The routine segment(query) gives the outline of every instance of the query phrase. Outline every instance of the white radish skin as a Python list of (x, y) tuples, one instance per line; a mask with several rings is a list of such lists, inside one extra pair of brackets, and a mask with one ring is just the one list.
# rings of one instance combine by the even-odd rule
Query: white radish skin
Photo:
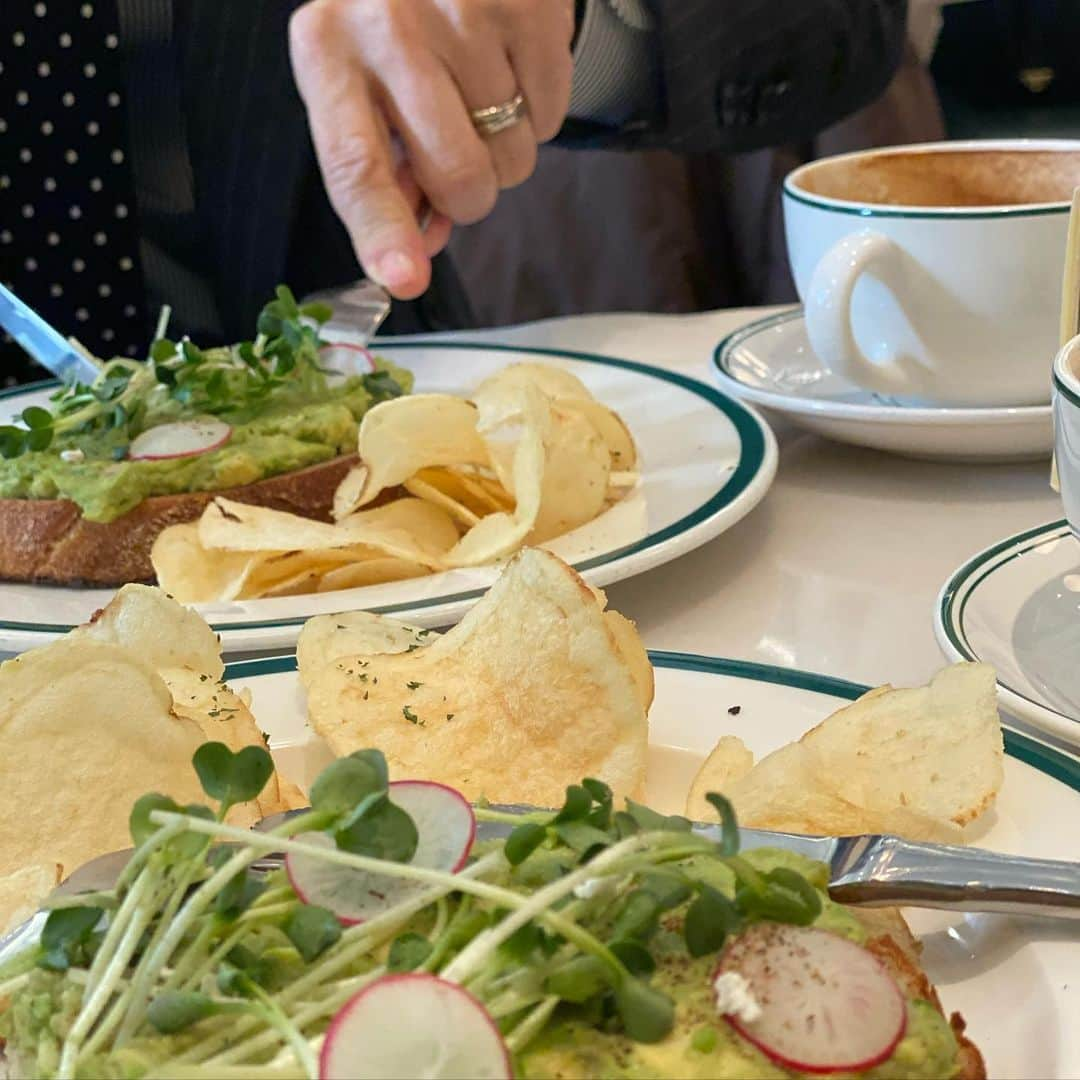
[[(373, 917), (428, 887), (425, 883), (338, 866), (313, 856), (290, 853), (286, 859), (286, 869), (294, 890), (304, 902), (330, 909), (344, 925), (353, 925)], [(466, 799), (454, 789), (438, 783), (425, 781), (399, 781), (389, 784), (389, 800), (410, 815), (417, 829), (418, 845), (410, 865), (454, 873), (465, 865), (476, 835), (476, 823), (472, 808)], [(335, 841), (326, 833), (302, 833), (298, 838), (315, 845), (331, 847)]]
[(862, 1072), (890, 1058), (908, 1026), (906, 1001), (897, 983), (873, 954), (839, 935), (820, 929), (765, 922), (752, 925), (727, 947), (720, 960), (717, 973), (737, 972), (747, 983), (760, 1012), (751, 1022), (729, 1013), (727, 1020), (736, 1030), (775, 1062), (789, 1069), (813, 1073)]
[(345, 342), (330, 342), (320, 347), (320, 358), (322, 366), (335, 370), (342, 370), (345, 374), (362, 373), (373, 373), (376, 369), (374, 358), (370, 351), (362, 345)]
[(129, 460), (165, 460), (192, 456), (218, 449), (228, 441), (232, 433), (232, 426), (216, 418), (207, 418), (166, 423), (148, 429), (137, 436), (129, 446), (128, 455)]
[(481, 1004), (460, 986), (422, 972), (386, 976), (365, 987), (339, 1010), (326, 1033), (319, 1064), (319, 1080), (509, 1080), (513, 1076), (509, 1052), (495, 1024)]

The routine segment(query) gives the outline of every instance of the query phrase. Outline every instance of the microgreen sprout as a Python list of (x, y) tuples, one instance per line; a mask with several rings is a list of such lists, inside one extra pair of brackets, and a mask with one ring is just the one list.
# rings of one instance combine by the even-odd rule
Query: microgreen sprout
[[(316, 1075), (319, 1044), (333, 1016), (356, 992), (390, 972), (428, 972), (465, 986), (490, 1012), (516, 1055), (558, 1017), (603, 1018), (604, 1026), (642, 1043), (662, 1040), (673, 1029), (675, 1009), (658, 977), (675, 940), (690, 959), (717, 954), (729, 936), (760, 918), (809, 923), (821, 910), (821, 895), (805, 877), (786, 867), (762, 869), (751, 855), (741, 854), (734, 813), (725, 799), (709, 796), (720, 825), (707, 830), (629, 801), (617, 810), (609, 787), (590, 778), (568, 788), (562, 808), (523, 816), (479, 807), (476, 816), (504, 830), (456, 874), (412, 864), (420, 840), (416, 823), (393, 799), (386, 761), (378, 751), (362, 751), (331, 763), (310, 787), (310, 807), (264, 833), (228, 824), (229, 811), (256, 798), (272, 775), (271, 757), (259, 746), (234, 752), (222, 743), (208, 743), (192, 759), (208, 804), (182, 805), (154, 793), (137, 801), (129, 822), (137, 851), (113, 890), (50, 912), (37, 951), (38, 977), (61, 981), (78, 1006), (56, 1049), (58, 1078), (116, 1072), (128, 1046), (162, 1054), (151, 1069), (199, 1078), (227, 1075)], [(333, 910), (304, 902), (282, 869), (256, 870), (275, 851), (416, 883), (362, 924), (346, 925)], [(0, 1006), (0, 1038), (13, 1036)]]
[[(218, 416), (230, 422), (252, 415), (280, 396), (318, 397), (326, 389), (329, 372), (322, 364), (320, 331), (333, 312), (322, 303), (299, 304), (288, 287), (281, 285), (258, 317), (256, 339), (227, 347), (201, 348), (186, 338), (175, 341), (165, 337), (169, 313), (165, 308), (145, 360), (118, 358), (96, 363), (101, 372), (93, 382), (64, 385), (50, 395), (49, 407), (33, 406), (24, 409), (7, 424), (0, 425), (0, 457), (11, 458), (61, 445), (76, 449), (85, 435), (104, 443), (104, 457), (122, 461), (133, 438), (165, 416), (170, 419)], [(359, 377), (373, 404), (401, 395), (404, 391), (389, 371), (377, 370)]]

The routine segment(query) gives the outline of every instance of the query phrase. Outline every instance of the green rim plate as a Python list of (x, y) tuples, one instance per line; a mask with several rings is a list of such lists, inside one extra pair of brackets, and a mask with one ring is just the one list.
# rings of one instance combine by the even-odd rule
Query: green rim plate
[[(718, 492), (684, 517), (632, 543), (573, 564), (579, 572), (587, 571), (653, 548), (697, 526), (737, 500), (759, 475), (766, 461), (767, 440), (763, 423), (748, 407), (717, 389), (690, 377), (634, 361), (563, 349), (457, 341), (451, 342), (394, 342), (379, 345), (380, 351), (437, 350), (474, 350), (537, 355), (611, 367), (653, 378), (679, 387), (699, 397), (704, 404), (718, 411), (733, 425), (740, 443), (739, 461)], [(477, 599), (486, 589), (476, 589), (411, 601), (377, 606), (370, 609), (373, 613), (391, 615)], [(310, 615), (283, 618), (216, 623), (210, 624), (217, 633), (231, 634), (241, 631), (264, 630), (302, 625)], [(60, 634), (70, 631), (74, 624), (48, 623), (0, 619), (0, 629), (27, 633)], [(56, 386), (56, 379), (0, 391), (0, 400)]]

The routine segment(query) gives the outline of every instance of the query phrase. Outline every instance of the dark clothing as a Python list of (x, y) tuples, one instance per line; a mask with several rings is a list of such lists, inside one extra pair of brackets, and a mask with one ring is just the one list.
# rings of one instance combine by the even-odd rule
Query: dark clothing
[[(147, 286), (146, 334), (163, 302), (174, 306), (172, 333), (186, 332), (206, 343), (250, 337), (258, 311), (280, 281), (289, 283), (298, 295), (352, 281), (361, 274), (345, 232), (330, 207), (320, 179), (289, 64), (286, 23), (299, 0), (118, 0), (130, 68), (129, 103)], [(666, 146), (679, 150), (739, 151), (806, 138), (875, 97), (886, 86), (898, 62), (904, 39), (906, 0), (654, 0), (664, 85), (648, 114), (619, 131), (570, 125), (564, 141), (619, 146)], [(471, 325), (470, 307), (447, 259), (437, 259), (434, 286), (416, 303), (396, 303), (385, 332), (400, 333)], [(171, 34), (161, 33), (162, 9), (171, 7)], [(0, 31), (9, 31), (1, 12)]]

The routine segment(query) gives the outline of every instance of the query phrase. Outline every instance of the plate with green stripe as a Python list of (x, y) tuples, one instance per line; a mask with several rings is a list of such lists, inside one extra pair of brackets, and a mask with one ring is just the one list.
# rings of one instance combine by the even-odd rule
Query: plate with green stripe
[[(640, 452), (639, 481), (626, 497), (591, 522), (545, 545), (577, 568), (592, 585), (602, 586), (643, 572), (685, 554), (730, 528), (762, 499), (776, 474), (777, 450), (773, 434), (754, 409), (704, 383), (661, 367), (585, 353), (481, 344), (393, 342), (379, 345), (378, 352), (414, 372), (417, 391), (465, 394), (498, 369), (516, 362), (542, 362), (574, 372), (598, 399), (616, 410), (629, 426)], [(292, 647), (304, 622), (313, 615), (361, 608), (431, 627), (454, 623), (495, 580), (497, 567), (450, 571), (405, 581), (326, 593), (196, 605), (222, 639), (223, 649), (232, 653)], [(88, 618), (107, 601), (112, 591), (0, 582), (0, 651), (18, 652), (56, 638)], [(47, 400), (48, 387), (4, 394), (0, 411), (13, 413)]]
[[(968, 1023), (968, 1034), (985, 1055), (989, 1075), (1016, 1078), (1080, 1076), (1080, 1026), (1073, 1022), (1080, 1004), (1080, 936), (1067, 924), (1004, 917), (907, 910), (907, 920), (924, 945), (923, 963), (930, 980), (937, 986), (946, 1012), (959, 1011)], [(759, 757), (797, 738), (836, 709), (866, 692), (867, 687), (822, 675), (718, 658), (654, 651), (656, 695), (650, 714), (649, 804), (667, 812), (680, 812), (696, 769), (721, 735), (737, 735)], [(985, 848), (1050, 858), (1076, 858), (1076, 821), (1080, 819), (1080, 760), (1013, 731), (1005, 731), (1005, 782), (994, 809), (976, 824), (972, 841)], [(233, 688), (250, 692), (253, 712), (270, 737), (270, 746), (283, 773), (305, 786), (329, 759), (329, 749), (307, 728), (304, 696), (293, 656), (233, 663), (225, 673)]]
[(1004, 710), (1038, 730), (1080, 748), (1080, 564), (1080, 544), (1063, 519), (1012, 535), (973, 556), (950, 577), (940, 592), (935, 613), (935, 632), (946, 655), (955, 660), (981, 660), (993, 665), (997, 673), (999, 700)]

